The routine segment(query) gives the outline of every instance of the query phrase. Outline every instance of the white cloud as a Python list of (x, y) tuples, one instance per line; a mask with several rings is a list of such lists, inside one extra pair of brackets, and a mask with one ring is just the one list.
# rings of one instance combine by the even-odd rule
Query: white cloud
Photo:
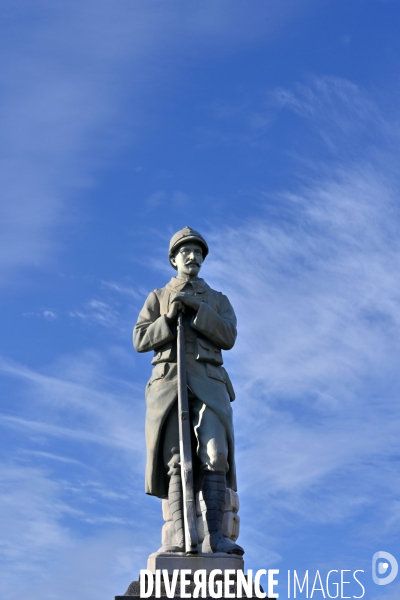
[(191, 196), (184, 192), (180, 191), (176, 191), (171, 194), (168, 194), (164, 191), (159, 191), (153, 193), (147, 198), (145, 202), (149, 210), (156, 210), (160, 205), (167, 204), (176, 208), (182, 208), (190, 206), (191, 200)]
[[(148, 537), (140, 527), (131, 523), (129, 529), (136, 535), (134, 543), (125, 521), (114, 516), (93, 518), (93, 527), (89, 532), (77, 535), (64, 519), (72, 511), (65, 501), (65, 484), (51, 479), (43, 470), (17, 466), (0, 466), (0, 478), (3, 490), (0, 499), (0, 526), (2, 533), (0, 545), (0, 553), (3, 564), (3, 573), (0, 585), (0, 595), (9, 600), (15, 600), (23, 595), (46, 600), (58, 600), (74, 596), (90, 600), (123, 593), (131, 581), (136, 578), (145, 558), (151, 550)], [(90, 514), (88, 510), (87, 521), (89, 525)]]
[[(310, 128), (315, 130), (331, 151), (336, 153), (342, 161), (354, 152), (356, 157), (377, 146), (382, 150), (383, 146), (398, 139), (399, 131), (395, 119), (383, 114), (376, 103), (374, 97), (349, 80), (338, 77), (327, 76), (318, 78), (312, 78), (308, 84), (298, 84), (294, 90), (278, 88), (269, 93), (268, 97), (271, 103), (291, 111), (307, 121)], [(379, 158), (375, 153), (374, 162)]]
[[(274, 100), (309, 121), (335, 154), (335, 166), (315, 164), (313, 175), (298, 193), (273, 197), (287, 217), (278, 222), (268, 217), (210, 234), (215, 251), (205, 265), (204, 276), (229, 295), (239, 315), (239, 344), (227, 359), (239, 392), (234, 406), (237, 426), (240, 493), (259, 500), (262, 510), (247, 517), (248, 544), (267, 561), (280, 559), (274, 550), (266, 550), (262, 525), (274, 516), (279, 525), (289, 515), (320, 523), (340, 523), (359, 514), (373, 504), (377, 519), (361, 529), (376, 540), (378, 528), (394, 537), (399, 528), (398, 477), (390, 458), (398, 452), (399, 415), (398, 410), (399, 248), (397, 199), (392, 166), (398, 161), (390, 146), (397, 133), (367, 96), (350, 82), (330, 78), (293, 91), (275, 91)], [(3, 62), (2, 129), (4, 150), (0, 160), (7, 173), (0, 182), (2, 200), (2, 280), (21, 267), (44, 264), (59, 248), (60, 230), (75, 218), (69, 201), (94, 182), (96, 171), (126, 140), (118, 125), (125, 110), (126, 86), (134, 84), (132, 131), (140, 131), (139, 119), (149, 87), (157, 85), (162, 69), (142, 81), (145, 60), (160, 47), (176, 52), (175, 69), (188, 60), (184, 45), (190, 38), (190, 52), (204, 51), (204, 38), (211, 57), (214, 49), (211, 39), (226, 51), (233, 45), (276, 34), (278, 24), (305, 2), (287, 2), (283, 17), (280, 2), (266, 2), (269, 24), (244, 4), (212, 1), (196, 5), (179, 2), (174, 6), (80, 2), (50, 9), (44, 2), (31, 27), (18, 30), (9, 60)], [(47, 448), (60, 440), (66, 453), (33, 450), (35, 457), (52, 459), (73, 468), (86, 464), (67, 455), (79, 443), (82, 451), (91, 446), (91, 468), (116, 454), (114, 480), (108, 472), (109, 485), (81, 485), (72, 490), (71, 478), (57, 482), (47, 471), (6, 465), (0, 470), (6, 493), (1, 497), (2, 553), (9, 563), (1, 595), (10, 600), (26, 595), (42, 599), (82, 597), (88, 600), (123, 592), (154, 547), (149, 535), (154, 533), (159, 507), (146, 498), (139, 510), (127, 488), (141, 489), (143, 473), (143, 390), (112, 377), (98, 352), (60, 360), (49, 368), (38, 370), (5, 360), (0, 365), (5, 377), (14, 377), (17, 391), (1, 421), (21, 442)], [(115, 328), (121, 315), (111, 302), (96, 299), (75, 315), (82, 319)], [(124, 514), (85, 512), (82, 505), (99, 497), (110, 502), (132, 502), (133, 521)], [(64, 519), (75, 510), (86, 523), (115, 527), (82, 537)], [(342, 164), (339, 156), (367, 139), (370, 152), (349, 164)], [(112, 291), (136, 298), (132, 290), (118, 283), (103, 283)], [(85, 499), (76, 508), (64, 500), (65, 488)], [(252, 127), (262, 129), (270, 120), (257, 112), (252, 117)], [(115, 479), (126, 477), (128, 471), (132, 480), (115, 493)], [(184, 192), (170, 196), (179, 205), (189, 200)], [(386, 145), (383, 151), (371, 147), (373, 135)], [(133, 537), (118, 525), (133, 522)], [(52, 320), (57, 313), (46, 308), (42, 315)], [(267, 539), (279, 539), (278, 525)], [(13, 3), (7, 2), (7, 14), (13, 16)]]
[(95, 599), (103, 595), (123, 594), (131, 580), (137, 579), (139, 569), (145, 567), (146, 556), (157, 548), (161, 523), (160, 503), (150, 502), (143, 490), (144, 456), (144, 404), (142, 387), (112, 376), (112, 368), (97, 351), (88, 351), (75, 358), (65, 357), (41, 372), (5, 360), (1, 362), (2, 376), (14, 379), (0, 421), (4, 438), (9, 434), (8, 462), (0, 464), (0, 477), (3, 491), (0, 499), (1, 559), (7, 570), (0, 584), (0, 596), (12, 600), (28, 593), (32, 598), (61, 599), (76, 596)]
[(84, 321), (92, 322), (105, 327), (114, 328), (118, 325), (119, 317), (117, 310), (104, 301), (97, 299), (91, 299), (86, 305), (84, 311), (70, 311), (69, 316), (73, 318), (78, 318)]
[(43, 317), (48, 320), (53, 320), (57, 318), (57, 314), (54, 311), (50, 310), (43, 310)]
[[(168, 5), (158, 2), (152, 5), (84, 1), (54, 6), (44, 1), (25, 7), (26, 19), (21, 18), (19, 5), (7, 0), (4, 7), (5, 27), (0, 47), (7, 59), (1, 64), (2, 96), (0, 108), (0, 125), (2, 133), (2, 148), (0, 159), (3, 175), (0, 180), (1, 213), (0, 281), (9, 283), (17, 281), (9, 275), (22, 268), (40, 266), (54, 259), (63, 244), (63, 231), (77, 221), (78, 206), (77, 200), (82, 192), (95, 184), (97, 171), (127, 142), (142, 131), (147, 97), (165, 77), (172, 76), (171, 67), (165, 67), (159, 57), (174, 56), (173, 68), (186, 68), (187, 53), (212, 53), (216, 45), (225, 53), (233, 47), (274, 35), (293, 14), (304, 8), (304, 0), (289, 0), (282, 15), (279, 2), (259, 3), (259, 11), (269, 13), (266, 21), (240, 4), (230, 2)], [(127, 123), (131, 132), (127, 134)]]
[(112, 281), (101, 281), (101, 285), (105, 288), (110, 290), (119, 294), (131, 296), (136, 299), (142, 299), (142, 296), (133, 287)]
[[(127, 382), (107, 377), (102, 361), (96, 353), (88, 353), (75, 359), (65, 359), (52, 369), (63, 373), (63, 377), (42, 374), (26, 367), (3, 360), (0, 364), (0, 369), (4, 374), (17, 379), (25, 388), (30, 399), (29, 406), (18, 404), (18, 409), (23, 412), (24, 416), (17, 414), (2, 414), (0, 420), (3, 426), (21, 429), (54, 437), (73, 439), (86, 443), (94, 443), (121, 449), (127, 452), (141, 455), (143, 444), (142, 436), (144, 413), (143, 391)], [(136, 419), (132, 412), (132, 406), (136, 406), (135, 412), (141, 414), (141, 419)], [(45, 405), (46, 421), (41, 417)]]
[(65, 463), (78, 464), (84, 466), (80, 461), (51, 453), (47, 452), (30, 450), (29, 452), (25, 450), (21, 450), (21, 455), (28, 455), (31, 457), (36, 457), (41, 458), (48, 459), (52, 461), (59, 461)]
[[(309, 91), (301, 89), (301, 102), (294, 96), (290, 101), (293, 107), (319, 127), (321, 112), (331, 117), (330, 124), (325, 123), (326, 134), (339, 148), (331, 165), (318, 163), (295, 193), (266, 196), (265, 217), (208, 233), (213, 250), (204, 268), (204, 278), (228, 295), (238, 315), (239, 333), (237, 346), (226, 358), (238, 391), (235, 406), (241, 492), (254, 497), (261, 493), (265, 501), (264, 519), (275, 515), (301, 515), (301, 519), (324, 523), (342, 523), (351, 517), (356, 521), (368, 507), (374, 506), (374, 518), (359, 528), (359, 537), (365, 532), (379, 540), (383, 530), (392, 537), (400, 526), (393, 501), (400, 492), (392, 463), (399, 451), (398, 436), (400, 421), (397, 392), (400, 383), (398, 342), (400, 330), (400, 240), (397, 184), (393, 177), (391, 143), (383, 144), (387, 127), (376, 106), (350, 83), (324, 80)], [(346, 144), (347, 103), (351, 103), (356, 93), (359, 102), (350, 114), (352, 130), (357, 131), (372, 119), (382, 129), (375, 148), (359, 146), (359, 161), (344, 162), (340, 158), (340, 143)], [(279, 220), (267, 208), (279, 203)], [(339, 135), (336, 125), (343, 126), (343, 136)], [(304, 98), (309, 98), (310, 106), (303, 107)]]
[(41, 311), (39, 312), (24, 312), (23, 315), (25, 317), (30, 317), (34, 316), (37, 317), (41, 317), (47, 320), (48, 321), (53, 321), (57, 319), (58, 317), (57, 313), (53, 310), (47, 309), (41, 309)]

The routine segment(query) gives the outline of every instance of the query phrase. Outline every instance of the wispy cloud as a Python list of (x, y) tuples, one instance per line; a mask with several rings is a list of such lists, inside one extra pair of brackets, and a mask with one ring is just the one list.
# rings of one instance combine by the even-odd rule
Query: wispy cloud
[(131, 296), (136, 299), (142, 299), (142, 295), (135, 289), (131, 286), (129, 286), (113, 281), (101, 281), (101, 285), (105, 288), (110, 290), (119, 294)]
[(111, 281), (113, 282), (102, 281), (98, 282), (98, 292), (96, 297), (84, 302), (79, 308), (68, 311), (67, 317), (78, 320), (88, 326), (98, 326), (102, 328), (106, 328), (114, 338), (126, 344), (128, 333), (132, 328), (133, 315), (137, 314), (141, 307), (146, 294), (142, 288), (142, 284), (135, 286), (131, 283), (127, 285), (124, 280), (121, 282)]
[[(134, 579), (143, 559), (152, 550), (144, 533), (136, 523), (129, 522), (129, 530), (136, 532), (136, 542), (133, 546), (127, 530), (128, 520), (116, 515), (95, 515), (93, 504), (86, 513), (76, 515), (90, 527), (89, 531), (78, 535), (73, 533), (66, 519), (71, 513), (71, 508), (65, 500), (65, 483), (50, 478), (47, 473), (37, 468), (16, 467), (10, 466), (0, 466), (0, 481), (2, 489), (0, 500), (0, 525), (2, 533), (0, 545), (0, 555), (3, 565), (3, 571), (0, 586), (1, 597), (13, 600), (29, 592), (32, 597), (50, 600), (56, 596), (84, 594), (85, 598), (92, 599), (107, 594), (111, 597), (117, 593), (123, 594), (129, 582)], [(57, 590), (57, 582), (65, 580), (61, 590)], [(74, 578), (67, 576), (74, 571)]]
[[(267, 9), (268, 20), (257, 18), (238, 4), (205, 2), (201, 6), (165, 5), (158, 3), (155, 7), (123, 4), (111, 6), (104, 0), (95, 3), (86, 0), (50, 8), (44, 0), (26, 8), (28, 21), (20, 20), (19, 7), (10, 1), (6, 2), (3, 34), (0, 47), (8, 59), (1, 64), (2, 94), (0, 122), (2, 134), (2, 149), (0, 158), (3, 174), (0, 180), (1, 214), (0, 281), (11, 283), (10, 274), (22, 268), (41, 266), (53, 259), (63, 244), (62, 230), (76, 222), (79, 211), (76, 199), (95, 183), (97, 170), (143, 128), (146, 99), (167, 73), (158, 60), (153, 60), (151, 73), (145, 65), (161, 50), (179, 59), (190, 45), (192, 52), (204, 52), (204, 35), (212, 44), (207, 50), (212, 54), (212, 46), (219, 46), (225, 53), (232, 46), (275, 35), (284, 22), (304, 6), (304, 0), (289, 0), (283, 15), (278, 2), (270, 2)], [(132, 133), (126, 136), (127, 121)]]
[[(94, 443), (124, 449), (129, 452), (142, 452), (142, 422), (134, 418), (132, 407), (136, 400), (137, 407), (144, 420), (144, 410), (142, 392), (129, 383), (128, 388), (126, 382), (110, 379), (100, 371), (93, 354), (70, 361), (69, 368), (65, 360), (63, 364), (64, 377), (46, 375), (20, 365), (4, 360), (0, 362), (0, 369), (4, 374), (15, 378), (24, 385), (31, 399), (35, 401), (28, 412), (32, 415), (40, 415), (45, 404), (47, 419), (22, 417), (17, 414), (2, 414), (0, 420), (4, 426), (28, 430), (50, 436), (73, 439), (88, 443)], [(61, 414), (63, 425), (59, 424)], [(65, 377), (68, 372), (70, 379)]]
[(158, 191), (153, 193), (147, 198), (145, 202), (149, 210), (154, 210), (164, 204), (169, 203), (167, 204), (176, 208), (183, 208), (189, 206), (191, 201), (191, 197), (187, 193), (180, 191), (176, 191), (170, 194), (169, 194), (164, 191)]
[[(92, 598), (108, 589), (110, 594), (123, 593), (157, 542), (160, 507), (149, 504), (143, 490), (144, 452), (144, 404), (142, 387), (112, 376), (112, 369), (104, 367), (104, 357), (94, 350), (77, 357), (66, 357), (47, 368), (45, 373), (5, 360), (0, 365), (2, 376), (14, 380), (13, 392), (4, 404), (4, 411), (0, 418), (4, 440), (9, 433), (8, 462), (0, 465), (2, 492), (0, 500), (1, 560), (8, 567), (0, 585), (0, 595), (14, 600), (29, 587), (34, 597), (51, 598), (58, 578), (68, 578), (64, 570), (68, 564), (77, 574), (70, 586), (70, 593), (80, 594), (79, 589), (85, 589), (85, 597)], [(83, 557), (93, 553), (98, 559), (90, 566), (75, 565), (76, 555)], [(96, 592), (85, 587), (90, 569), (96, 582), (102, 582)], [(154, 528), (132, 517), (137, 511), (146, 516), (146, 522), (155, 523)], [(136, 539), (133, 549), (131, 535)], [(115, 557), (110, 561), (110, 551)]]
[[(359, 146), (359, 161), (342, 162), (338, 151), (334, 165), (318, 164), (297, 192), (266, 196), (265, 218), (209, 233), (214, 252), (204, 269), (204, 276), (229, 296), (238, 314), (239, 334), (237, 345), (227, 359), (239, 393), (235, 407), (242, 488), (255, 496), (261, 488), (270, 499), (266, 511), (282, 515), (282, 511), (327, 523), (342, 522), (350, 517), (356, 518), (373, 504), (377, 517), (371, 520), (369, 532), (379, 537), (383, 529), (393, 537), (399, 526), (395, 507), (389, 509), (390, 499), (400, 491), (394, 479), (394, 462), (399, 452), (398, 432), (400, 427), (397, 389), (400, 383), (398, 342), (400, 330), (400, 226), (397, 187), (389, 161), (387, 169), (382, 169), (382, 157), (390, 154), (391, 144), (381, 144), (384, 134), (375, 148)], [(376, 106), (350, 83), (324, 80), (310, 90), (301, 88), (300, 100), (290, 91), (288, 101), (301, 117), (318, 120), (321, 112), (331, 119), (325, 125), (327, 136), (335, 135), (335, 144), (339, 143), (339, 130), (343, 127), (342, 143), (346, 143), (348, 118), (354, 131), (373, 121), (386, 132), (387, 127)], [(280, 203), (280, 220), (274, 219), (273, 203)], [(347, 108), (354, 100), (355, 93), (359, 103), (348, 113)]]
[(95, 434), (86, 430), (80, 430), (75, 427), (71, 428), (63, 427), (52, 424), (28, 420), (16, 417), (5, 415), (0, 415), (0, 420), (3, 425), (27, 430), (30, 432), (43, 434), (60, 438), (67, 438), (84, 442), (92, 442), (108, 446), (115, 446), (133, 450), (135, 446), (134, 442), (130, 444), (114, 436)]
[[(263, 567), (280, 559), (294, 527), (300, 520), (307, 535), (313, 525), (353, 523), (360, 546), (370, 540), (393, 539), (399, 531), (398, 435), (400, 420), (398, 410), (399, 256), (397, 154), (398, 122), (384, 115), (372, 97), (352, 82), (330, 77), (286, 89), (279, 89), (239, 107), (221, 106), (216, 118), (243, 119), (236, 142), (257, 143), (273, 125), (276, 111), (305, 123), (308, 131), (315, 131), (330, 153), (330, 161), (314, 160), (306, 148), (297, 155), (301, 185), (273, 196), (261, 189), (254, 199), (264, 208), (255, 219), (237, 222), (229, 210), (230, 226), (216, 228), (209, 215), (212, 252), (203, 270), (206, 280), (229, 295), (239, 316), (239, 338), (235, 350), (226, 357), (238, 394), (234, 407), (237, 428), (239, 488), (246, 557)], [(6, 26), (0, 45), (7, 59), (2, 66), (0, 185), (1, 239), (0, 282), (15, 283), (20, 269), (38, 267), (57, 259), (69, 227), (81, 226), (84, 205), (79, 202), (113, 155), (145, 129), (149, 97), (156, 98), (162, 80), (173, 88), (177, 71), (187, 72), (196, 56), (219, 61), (233, 49), (235, 61), (241, 45), (273, 39), (286, 21), (310, 3), (304, 0), (271, 1), (250, 12), (247, 4), (208, 0), (198, 4), (143, 4), (80, 0), (57, 6), (44, 1), (25, 5), (22, 19), (20, 3), (6, 0), (4, 11)], [(10, 459), (1, 465), (0, 550), (5, 566), (0, 595), (8, 600), (28, 596), (45, 600), (81, 597), (90, 600), (123, 592), (156, 547), (161, 522), (159, 501), (143, 496), (144, 444), (144, 384), (132, 385), (135, 377), (142, 382), (144, 374), (133, 371), (125, 349), (115, 343), (115, 332), (126, 331), (125, 314), (149, 292), (117, 278), (101, 282), (101, 291), (69, 309), (75, 320), (96, 327), (107, 340), (107, 349), (88, 350), (57, 358), (45, 367), (36, 353), (27, 367), (26, 360), (1, 360), (0, 369), (8, 391), (3, 395), (2, 432)], [(142, 191), (151, 209), (171, 202), (176, 209), (187, 205), (190, 193), (163, 191), (164, 183), (154, 182), (155, 195)], [(69, 310), (42, 303), (37, 314), (59, 326)], [(169, 232), (151, 232), (167, 244), (172, 225)], [(165, 256), (156, 266), (170, 276)], [(232, 136), (221, 133), (216, 137), (231, 144)]]
[(36, 458), (34, 457), (40, 458), (47, 459), (51, 461), (58, 461), (63, 463), (78, 464), (85, 466), (81, 462), (74, 459), (69, 458), (48, 452), (29, 450), (29, 452), (26, 450), (21, 450), (21, 455), (26, 457), (32, 458)]
[(119, 321), (119, 315), (116, 309), (112, 307), (107, 303), (98, 299), (93, 299), (88, 302), (83, 310), (71, 311), (68, 315), (73, 318), (78, 318), (84, 321), (94, 323), (105, 327), (114, 328), (116, 327)]
[(24, 312), (23, 315), (25, 317), (41, 317), (49, 321), (53, 321), (57, 319), (58, 317), (57, 313), (53, 310), (47, 309), (43, 309), (39, 312)]
[(267, 94), (268, 101), (282, 109), (290, 110), (301, 118), (306, 119), (309, 126), (317, 132), (321, 138), (332, 151), (340, 154), (342, 160), (348, 157), (351, 152), (363, 153), (379, 146), (380, 152), (384, 150), (383, 146), (397, 140), (400, 132), (394, 114), (390, 120), (389, 115), (384, 115), (377, 104), (373, 96), (349, 80), (337, 77), (328, 77), (313, 78), (307, 83), (298, 84), (294, 90), (278, 88)]

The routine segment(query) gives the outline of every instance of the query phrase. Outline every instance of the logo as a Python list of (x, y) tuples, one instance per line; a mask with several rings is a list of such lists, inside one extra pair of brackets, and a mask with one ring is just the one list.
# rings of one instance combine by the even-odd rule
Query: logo
[[(393, 555), (387, 552), (379, 551), (374, 554), (372, 561), (372, 577), (375, 584), (380, 585), (386, 585), (392, 582), (396, 577), (398, 573), (398, 565), (397, 561)], [(384, 577), (379, 577), (383, 575), (388, 572), (389, 567), (390, 565), (390, 570), (388, 575)]]

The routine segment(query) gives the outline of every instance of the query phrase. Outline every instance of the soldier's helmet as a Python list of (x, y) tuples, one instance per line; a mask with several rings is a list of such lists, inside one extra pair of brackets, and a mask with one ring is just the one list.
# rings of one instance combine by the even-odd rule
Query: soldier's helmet
[(207, 243), (200, 233), (191, 228), (187, 226), (186, 227), (174, 234), (171, 239), (169, 247), (169, 260), (171, 265), (176, 269), (176, 267), (172, 264), (171, 259), (174, 255), (177, 249), (182, 245), (189, 242), (195, 242), (202, 246), (203, 253), (203, 260), (208, 255), (209, 249)]

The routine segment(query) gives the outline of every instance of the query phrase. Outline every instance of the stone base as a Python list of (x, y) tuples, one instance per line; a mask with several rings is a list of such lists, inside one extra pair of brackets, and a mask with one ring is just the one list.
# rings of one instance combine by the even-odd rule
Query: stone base
[[(205, 569), (208, 574), (215, 569), (220, 569), (223, 571), (227, 569), (232, 569), (236, 571), (244, 571), (244, 562), (241, 556), (222, 553), (208, 554), (200, 554), (192, 556), (185, 555), (184, 553), (156, 553), (149, 555), (147, 569), (154, 573), (157, 570), (167, 569), (169, 575), (171, 576), (174, 569), (189, 569), (193, 572), (200, 569)], [(139, 581), (133, 581), (123, 596), (115, 596), (115, 600), (137, 600), (140, 596), (140, 585)], [(164, 584), (162, 582), (161, 587), (161, 600), (167, 600)], [(179, 578), (174, 597), (176, 599), (181, 598), (180, 591)], [(194, 588), (194, 584), (192, 579), (190, 586), (186, 586), (186, 592), (192, 595)], [(229, 591), (236, 597), (236, 585), (231, 585)], [(207, 593), (206, 600), (211, 600), (211, 597)], [(223, 575), (216, 577), (216, 580), (223, 578)], [(257, 598), (253, 589), (253, 594), (252, 598)], [(151, 599), (156, 597), (153, 592)], [(243, 590), (243, 598), (247, 598), (246, 597)]]
[(155, 552), (148, 557), (147, 569), (154, 573), (158, 570), (167, 569), (168, 573), (172, 574), (173, 570), (190, 569), (192, 573), (196, 570), (203, 569), (208, 573), (215, 569), (227, 570), (225, 569), (244, 570), (244, 561), (242, 556), (223, 553), (204, 554), (200, 553), (196, 555), (187, 555), (184, 553), (161, 553)]
[[(138, 600), (140, 597), (140, 585), (139, 581), (135, 581), (130, 584), (126, 593), (122, 596), (115, 596), (115, 600)], [(173, 598), (175, 600), (181, 599), (180, 590), (179, 584), (178, 586), (177, 584), (175, 594)], [(230, 593), (235, 595), (229, 597), (233, 600), (238, 597), (236, 594), (236, 586), (230, 586)], [(161, 591), (161, 595), (158, 600), (168, 600), (165, 591), (164, 586), (162, 586)], [(188, 585), (186, 589), (186, 593), (190, 592), (192, 597), (193, 593), (193, 584), (190, 589)], [(257, 598), (253, 589), (253, 595), (247, 600), (252, 600)], [(213, 600), (212, 597), (208, 595), (202, 600)], [(241, 598), (244, 600), (247, 598), (243, 592)], [(149, 597), (150, 600), (155, 599), (154, 592), (153, 595)], [(221, 600), (225, 598), (225, 596), (220, 596)], [(267, 596), (263, 600), (269, 600)]]

